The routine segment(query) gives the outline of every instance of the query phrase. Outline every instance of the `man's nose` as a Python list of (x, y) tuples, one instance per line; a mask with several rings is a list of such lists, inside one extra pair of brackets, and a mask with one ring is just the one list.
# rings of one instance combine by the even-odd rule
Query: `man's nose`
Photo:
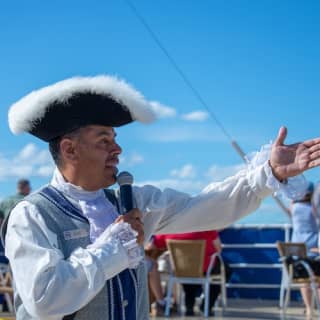
[(113, 153), (118, 155), (122, 153), (122, 149), (118, 143), (115, 143), (115, 147)]

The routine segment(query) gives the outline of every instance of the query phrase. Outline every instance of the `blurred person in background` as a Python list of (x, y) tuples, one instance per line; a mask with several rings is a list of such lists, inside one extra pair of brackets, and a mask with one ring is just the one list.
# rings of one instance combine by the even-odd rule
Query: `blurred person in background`
[(158, 269), (158, 265), (157, 260), (150, 257), (151, 256), (146, 256), (145, 259), (147, 267), (148, 277), (148, 281), (149, 287), (151, 291), (151, 295), (148, 297), (152, 296), (153, 297), (155, 301), (151, 303), (151, 312), (152, 316), (162, 316), (164, 315), (165, 307), (165, 300), (163, 291), (161, 283), (161, 278), (160, 273)]
[(30, 181), (26, 179), (20, 179), (17, 181), (16, 194), (10, 196), (1, 201), (0, 206), (0, 210), (3, 211), (5, 217), (7, 216), (14, 206), (26, 196), (30, 194), (31, 190)]
[[(218, 231), (212, 230), (210, 231), (192, 232), (188, 233), (174, 234), (169, 234), (155, 235), (153, 239), (153, 244), (156, 248), (161, 249), (166, 248), (166, 240), (170, 239), (181, 240), (205, 240), (205, 253), (204, 258), (203, 273), (205, 274), (209, 266), (210, 261), (211, 257), (214, 253), (221, 253), (222, 249), (221, 242)], [(194, 284), (183, 284), (183, 288), (185, 293), (186, 316), (194, 316), (194, 307), (196, 298), (201, 296), (202, 292), (202, 285)], [(221, 291), (220, 285), (212, 284), (210, 287), (209, 314), (213, 316), (212, 308)], [(219, 259), (215, 259), (212, 271), (212, 274), (219, 274), (221, 265)], [(224, 265), (225, 269), (225, 276), (227, 282), (230, 277), (231, 271), (229, 267), (225, 261)], [(200, 309), (203, 313), (204, 310), (204, 301), (201, 302)]]
[[(304, 196), (300, 199), (292, 201), (289, 213), (291, 217), (292, 227), (292, 231), (291, 242), (301, 242), (306, 244), (308, 256), (314, 256), (318, 253), (315, 253), (310, 250), (318, 247), (318, 224), (317, 217), (314, 206), (312, 204), (311, 200), (313, 195), (314, 189), (314, 184), (310, 181)], [(306, 308), (306, 315), (309, 316), (312, 314), (311, 303), (312, 296), (312, 292), (310, 287), (307, 286), (300, 289), (301, 295)]]
[(4, 212), (0, 207), (0, 226), (1, 226), (4, 219)]
[[(311, 200), (314, 210), (318, 224), (318, 229), (320, 234), (320, 181), (314, 185), (314, 189), (313, 191)], [(320, 248), (320, 237), (318, 234), (318, 243), (317, 247)]]

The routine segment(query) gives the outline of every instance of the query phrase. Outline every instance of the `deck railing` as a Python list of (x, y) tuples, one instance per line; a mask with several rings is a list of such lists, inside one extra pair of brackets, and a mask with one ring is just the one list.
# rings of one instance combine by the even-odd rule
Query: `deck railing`
[[(223, 244), (223, 256), (233, 270), (233, 275), (230, 281), (227, 285), (231, 292), (231, 296), (247, 298), (253, 296), (257, 296), (257, 290), (247, 290), (250, 289), (262, 289), (258, 294), (261, 298), (278, 298), (281, 284), (281, 272), (282, 264), (278, 261), (279, 257), (275, 243), (277, 240), (286, 241), (290, 240), (291, 224), (238, 224), (230, 227), (221, 232), (221, 236)], [(264, 290), (267, 289), (276, 289), (271, 292), (273, 290)]]

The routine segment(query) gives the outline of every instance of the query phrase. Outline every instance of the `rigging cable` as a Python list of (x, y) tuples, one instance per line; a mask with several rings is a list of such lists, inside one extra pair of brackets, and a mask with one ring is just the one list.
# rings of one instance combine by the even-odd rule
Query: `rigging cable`
[[(202, 96), (199, 92), (193, 85), (181, 68), (174, 59), (162, 43), (158, 37), (144, 18), (139, 12), (135, 5), (129, 0), (124, 0), (136, 17), (145, 28), (148, 32), (151, 37), (160, 49), (168, 59), (172, 66), (180, 76), (186, 85), (192, 92), (199, 101), (201, 105), (205, 108), (218, 127), (220, 128), (222, 132), (230, 142), (235, 151), (236, 151), (243, 161), (247, 164), (248, 160), (245, 153), (236, 141), (232, 137), (215, 114), (209, 107)], [(284, 212), (288, 215), (288, 210), (284, 203), (274, 194), (272, 196), (276, 202)]]

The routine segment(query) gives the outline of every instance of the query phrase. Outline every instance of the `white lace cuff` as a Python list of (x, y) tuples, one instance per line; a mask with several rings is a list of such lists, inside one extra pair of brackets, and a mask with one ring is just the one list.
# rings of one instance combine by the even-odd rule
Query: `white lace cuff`
[(297, 200), (303, 198), (308, 187), (308, 182), (302, 174), (297, 176), (288, 178), (286, 183), (282, 183), (277, 179), (274, 176), (268, 161), (270, 158), (272, 143), (270, 143), (262, 146), (260, 151), (252, 153), (246, 156), (246, 161), (247, 159), (249, 169), (254, 169), (259, 166), (264, 165), (265, 171), (267, 177), (266, 186), (270, 189), (277, 195), (281, 195), (293, 200)]
[(118, 223), (114, 223), (104, 230), (101, 235), (97, 238), (95, 242), (88, 247), (91, 248), (99, 248), (103, 249), (106, 243), (115, 242), (120, 243), (125, 250), (127, 254), (128, 258), (128, 268), (136, 268), (143, 259), (144, 258), (140, 247), (137, 242), (136, 237), (138, 233), (134, 230), (131, 227), (128, 223), (124, 222), (120, 222)]

